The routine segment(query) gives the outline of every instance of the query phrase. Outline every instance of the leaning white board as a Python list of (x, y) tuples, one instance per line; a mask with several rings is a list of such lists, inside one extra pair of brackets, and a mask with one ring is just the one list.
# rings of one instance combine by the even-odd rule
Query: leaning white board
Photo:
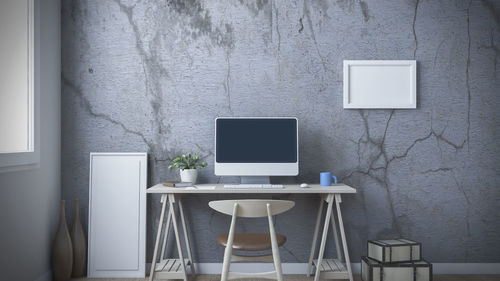
[(88, 256), (88, 277), (99, 278), (138, 278), (145, 277), (146, 194), (147, 174), (147, 153), (90, 153), (89, 215)]
[(344, 102), (344, 108), (408, 108), (406, 109), (416, 108), (417, 104), (416, 93), (417, 95), (416, 64), (416, 60), (344, 60), (343, 70), (344, 76), (343, 82)]

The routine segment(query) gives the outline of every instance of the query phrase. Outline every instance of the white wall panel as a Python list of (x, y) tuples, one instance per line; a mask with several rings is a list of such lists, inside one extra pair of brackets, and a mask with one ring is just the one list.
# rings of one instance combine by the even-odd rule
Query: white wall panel
[(89, 277), (145, 277), (145, 233), (146, 197), (145, 192), (147, 180), (147, 153), (90, 153), (89, 233), (89, 260), (88, 273)]

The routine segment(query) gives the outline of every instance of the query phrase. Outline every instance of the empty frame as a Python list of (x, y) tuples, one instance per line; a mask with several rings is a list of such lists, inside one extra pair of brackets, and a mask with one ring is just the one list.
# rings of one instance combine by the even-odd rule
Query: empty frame
[(374, 109), (379, 108), (404, 108), (409, 109), (416, 108), (416, 60), (344, 60), (343, 68), (344, 78), (343, 82), (344, 102), (344, 108), (370, 108)]

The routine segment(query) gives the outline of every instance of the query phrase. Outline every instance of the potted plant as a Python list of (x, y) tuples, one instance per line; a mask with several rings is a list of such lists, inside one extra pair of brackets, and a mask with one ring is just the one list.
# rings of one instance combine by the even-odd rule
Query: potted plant
[(190, 182), (195, 185), (197, 179), (198, 171), (197, 169), (201, 169), (207, 166), (207, 162), (198, 163), (199, 159), (199, 156), (194, 156), (194, 157), (190, 154), (186, 155), (182, 155), (177, 157), (173, 159), (173, 163), (167, 169), (171, 170), (174, 168), (179, 168), (180, 172), (181, 182)]

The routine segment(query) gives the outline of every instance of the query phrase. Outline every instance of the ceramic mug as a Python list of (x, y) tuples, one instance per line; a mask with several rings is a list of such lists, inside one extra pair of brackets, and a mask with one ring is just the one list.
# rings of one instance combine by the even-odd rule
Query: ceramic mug
[(337, 180), (336, 176), (332, 175), (332, 173), (328, 172), (321, 172), (320, 175), (320, 185), (323, 186), (331, 186), (332, 182), (332, 177), (334, 181), (334, 184), (337, 184)]

